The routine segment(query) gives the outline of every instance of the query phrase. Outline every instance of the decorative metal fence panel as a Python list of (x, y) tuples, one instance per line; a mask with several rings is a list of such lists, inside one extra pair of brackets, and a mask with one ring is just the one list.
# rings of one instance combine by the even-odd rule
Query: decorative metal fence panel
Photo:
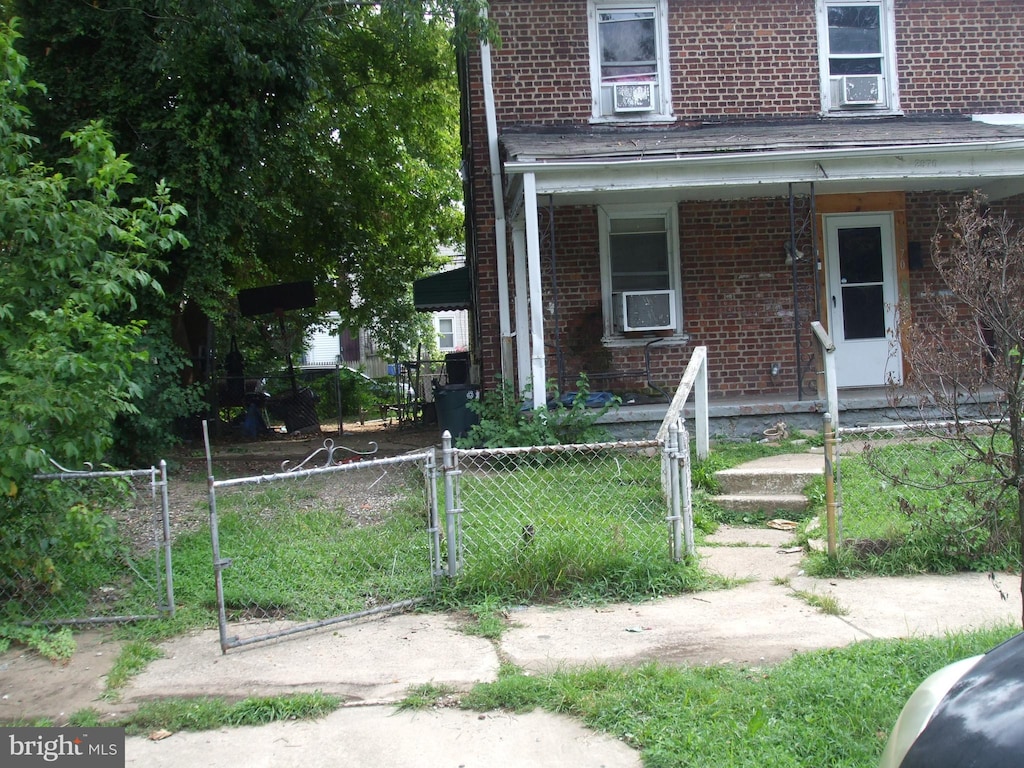
[[(40, 484), (33, 492), (61, 495), (63, 519), (51, 521), (47, 547), (52, 556), (26, 558), (26, 563), (6, 563), (4, 584), (0, 584), (0, 620), (28, 625), (69, 626), (107, 624), (173, 616), (174, 606), (166, 462), (159, 466), (136, 470), (68, 470), (54, 463), (59, 472), (35, 475), (34, 481)], [(28, 532), (4, 531), (6, 537), (21, 535), (38, 538), (45, 527)]]
[(682, 559), (684, 538), (687, 552), (692, 552), (692, 517), (687, 500), (680, 498), (680, 477), (688, 478), (688, 467), (680, 474), (678, 464), (689, 457), (657, 440), (579, 445), (562, 445), (486, 450), (446, 450), (444, 465), (448, 519), (447, 540), (459, 542), (456, 550), (448, 549), (448, 571), (464, 584), (509, 583), (518, 593), (546, 597), (571, 590), (587, 581), (641, 579), (652, 561), (663, 565)]
[(274, 474), (217, 480), (210, 476), (210, 529), (221, 646), (224, 650), (295, 634), (362, 617), (407, 609), (431, 594), (441, 562), (436, 497), (434, 493), (434, 450), (386, 459), (336, 458), (337, 449), (329, 439), (322, 449), (297, 466)]

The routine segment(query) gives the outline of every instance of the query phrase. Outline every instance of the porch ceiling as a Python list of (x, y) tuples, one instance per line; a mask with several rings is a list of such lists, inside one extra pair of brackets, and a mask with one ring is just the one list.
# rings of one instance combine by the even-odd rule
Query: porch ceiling
[(553, 196), (559, 204), (638, 202), (657, 199), (696, 200), (787, 196), (790, 184), (814, 184), (816, 194), (882, 191), (968, 190), (977, 188), (996, 199), (1024, 192), (1024, 125), (995, 125), (963, 118), (923, 119), (889, 118), (885, 119), (792, 121), (704, 125), (699, 127), (628, 129), (560, 127), (556, 130), (525, 127), (504, 132), (500, 139), (513, 198), (519, 198), (522, 173), (534, 172), (538, 196)]

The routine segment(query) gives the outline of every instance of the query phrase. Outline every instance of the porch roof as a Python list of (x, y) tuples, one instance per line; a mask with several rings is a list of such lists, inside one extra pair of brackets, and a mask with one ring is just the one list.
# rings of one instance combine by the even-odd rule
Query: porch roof
[(789, 184), (815, 184), (816, 192), (963, 190), (979, 188), (995, 199), (1024, 191), (1024, 124), (993, 124), (964, 117), (934, 118), (821, 119), (810, 121), (761, 121), (631, 129), (594, 126), (545, 128), (522, 126), (506, 130), (501, 137), (506, 169), (514, 186), (523, 173), (535, 173), (538, 194), (558, 196), (561, 202), (592, 202), (597, 198), (642, 201), (644, 195), (682, 199), (731, 199), (785, 195)]

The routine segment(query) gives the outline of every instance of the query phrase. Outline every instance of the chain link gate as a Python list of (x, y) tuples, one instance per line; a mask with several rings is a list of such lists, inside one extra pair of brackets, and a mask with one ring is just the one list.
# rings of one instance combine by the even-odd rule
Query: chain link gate
[(441, 569), (434, 449), (397, 457), (376, 459), (325, 440), (324, 445), (296, 466), (283, 465), (280, 473), (215, 480), (207, 435), (210, 528), (216, 606), (222, 651), (305, 632), (347, 621), (413, 608), (432, 592)]
[(655, 440), (468, 450), (452, 448), (449, 434), (444, 437), (443, 467), (446, 511), (446, 540), (456, 544), (447, 548), (446, 573), (465, 582), (505, 581), (530, 590), (520, 579), (533, 579), (565, 589), (592, 580), (640, 578), (646, 563), (678, 562), (694, 552), (688, 436), (681, 423), (673, 426), (666, 441)]
[[(73, 529), (75, 521), (103, 540), (102, 550), (92, 554), (70, 574), (65, 574), (57, 585), (25, 591), (3, 589), (2, 619), (25, 625), (84, 626), (128, 622), (174, 616), (175, 610), (166, 462), (145, 469), (129, 470), (93, 470), (89, 463), (86, 470), (70, 470), (49, 459), (58, 472), (35, 474), (32, 479), (40, 483), (51, 482), (76, 487), (76, 497), (69, 500), (69, 516), (79, 504), (82, 510), (64, 523)], [(21, 580), (28, 584), (38, 579), (27, 572)], [(83, 546), (88, 542), (76, 540), (74, 546)]]

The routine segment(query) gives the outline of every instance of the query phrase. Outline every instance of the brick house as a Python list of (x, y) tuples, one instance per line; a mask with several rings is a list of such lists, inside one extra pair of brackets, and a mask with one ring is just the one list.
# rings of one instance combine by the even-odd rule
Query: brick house
[(928, 253), (940, 205), (951, 205), (975, 188), (1024, 221), (1024, 5), (1015, 0), (494, 0), (489, 5), (502, 44), (471, 50), (462, 66), (468, 257), (474, 279), (476, 370), (485, 389), (504, 374), (543, 403), (543, 381), (556, 380), (564, 393), (585, 370), (593, 387), (621, 393), (673, 390), (695, 346), (707, 346), (712, 402), (759, 403), (763, 412), (820, 411), (820, 362), (809, 324), (820, 320), (835, 341), (840, 399), (870, 392), (903, 377), (900, 324), (929, 321), (928, 295), (936, 281)]

